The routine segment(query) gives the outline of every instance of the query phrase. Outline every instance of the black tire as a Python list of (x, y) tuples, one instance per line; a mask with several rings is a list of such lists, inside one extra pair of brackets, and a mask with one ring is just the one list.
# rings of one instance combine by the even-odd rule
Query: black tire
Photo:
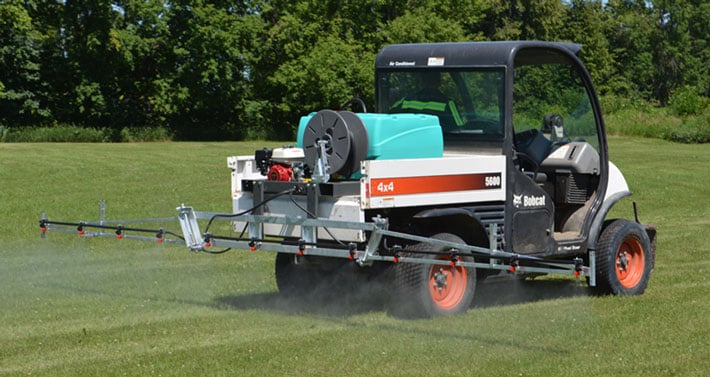
[(647, 287), (653, 267), (653, 253), (650, 240), (644, 228), (638, 223), (623, 219), (617, 219), (607, 223), (597, 243), (596, 256), (596, 286), (593, 290), (599, 294), (608, 294), (628, 296), (642, 294)]
[[(433, 265), (413, 263), (400, 263), (395, 266), (395, 294), (392, 300), (390, 312), (395, 316), (409, 318), (426, 318), (442, 316), (449, 316), (464, 313), (469, 309), (473, 300), (476, 282), (476, 268), (454, 267), (447, 265)], [(422, 254), (419, 252), (428, 251), (443, 252), (451, 249), (447, 247), (437, 246), (426, 243), (420, 243), (406, 248), (403, 257), (420, 258), (434, 258), (433, 254)], [(440, 233), (431, 238), (458, 243), (465, 243), (460, 237), (446, 233)], [(472, 255), (461, 258), (466, 261), (473, 261)], [(450, 260), (449, 256), (443, 254), (440, 258)]]
[(275, 278), (279, 294), (282, 298), (297, 299), (303, 299), (312, 295), (316, 287), (320, 284), (321, 272), (315, 267), (304, 264), (298, 265), (294, 263), (294, 255), (285, 253), (277, 253), (275, 261)]
[(299, 264), (295, 263), (296, 255), (285, 253), (277, 253), (275, 264), (275, 275), (277, 287), (281, 298), (301, 300), (307, 303), (327, 303), (335, 301), (345, 296), (351, 295), (365, 284), (362, 280), (366, 277), (359, 274), (360, 268), (350, 261), (331, 258), (321, 258), (312, 256), (300, 257)]

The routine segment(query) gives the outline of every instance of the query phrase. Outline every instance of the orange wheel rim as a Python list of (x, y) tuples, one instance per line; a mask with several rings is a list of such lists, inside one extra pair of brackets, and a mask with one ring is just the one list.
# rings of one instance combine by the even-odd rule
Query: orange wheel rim
[(632, 237), (627, 237), (622, 243), (616, 252), (615, 261), (615, 268), (617, 277), (621, 285), (625, 288), (634, 288), (641, 280), (645, 269), (644, 252), (639, 240)]
[(428, 282), (429, 286), (429, 291), (435, 305), (441, 309), (446, 310), (450, 310), (456, 307), (462, 300), (466, 292), (468, 277), (466, 268), (461, 266), (439, 265), (433, 265), (430, 270)]

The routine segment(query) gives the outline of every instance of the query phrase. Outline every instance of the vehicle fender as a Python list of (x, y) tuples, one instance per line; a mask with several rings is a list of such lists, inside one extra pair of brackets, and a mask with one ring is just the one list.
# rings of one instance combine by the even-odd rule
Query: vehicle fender
[(420, 228), (420, 233), (428, 233), (433, 234), (442, 232), (455, 234), (462, 238), (467, 244), (485, 247), (488, 247), (488, 235), (484, 226), (470, 211), (460, 208), (435, 208), (421, 211), (412, 217)]
[(608, 181), (604, 199), (604, 203), (610, 198), (615, 196), (620, 193), (626, 193), (631, 194), (627, 183), (622, 173), (616, 165), (609, 161), (608, 164)]
[(593, 250), (596, 249), (596, 243), (601, 232), (606, 216), (613, 206), (622, 199), (632, 195), (627, 183), (623, 175), (616, 165), (609, 161), (609, 173), (607, 187), (603, 201), (592, 222), (590, 229), (588, 240), (588, 248)]

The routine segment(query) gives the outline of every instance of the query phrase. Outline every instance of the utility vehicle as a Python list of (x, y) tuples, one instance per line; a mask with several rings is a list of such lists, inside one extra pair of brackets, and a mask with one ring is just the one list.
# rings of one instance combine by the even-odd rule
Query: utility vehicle
[[(527, 41), (390, 45), (380, 50), (375, 62), (375, 112), (368, 112), (361, 99), (348, 101), (353, 111), (320, 110), (301, 118), (295, 146), (255, 151), (254, 155), (228, 157), (233, 202), (231, 213), (205, 213), (181, 204), (177, 212), (183, 235), (159, 229), (132, 228), (121, 222), (53, 222), (43, 215), (40, 224), (44, 232), (75, 227), (85, 235), (111, 235), (183, 242), (194, 251), (214, 252), (218, 248), (236, 248), (275, 252), (275, 278), (281, 295), (306, 298), (322, 281), (334, 286), (358, 285), (383, 276), (391, 291), (391, 312), (403, 316), (426, 317), (463, 313), (471, 306), (477, 281), (494, 274), (515, 274), (523, 277), (544, 274), (563, 274), (584, 277), (598, 294), (636, 295), (644, 292), (654, 266), (656, 228), (640, 224), (634, 204), (635, 220), (606, 218), (612, 207), (631, 193), (621, 171), (609, 160), (602, 112), (589, 74), (579, 58), (580, 44)], [(210, 232), (213, 221), (232, 221), (234, 234), (221, 235)], [(155, 238), (138, 235), (146, 232), (156, 232)]]

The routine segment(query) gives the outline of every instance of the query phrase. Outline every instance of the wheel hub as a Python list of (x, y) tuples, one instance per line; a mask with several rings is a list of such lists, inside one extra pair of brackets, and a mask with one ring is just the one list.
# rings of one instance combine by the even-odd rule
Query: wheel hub
[(433, 284), (434, 288), (440, 291), (447, 287), (447, 279), (448, 273), (442, 268), (440, 268), (439, 271), (434, 274), (434, 280)]
[(617, 264), (620, 271), (625, 271), (627, 268), (629, 262), (628, 253), (629, 252), (624, 251), (624, 252), (620, 254)]

